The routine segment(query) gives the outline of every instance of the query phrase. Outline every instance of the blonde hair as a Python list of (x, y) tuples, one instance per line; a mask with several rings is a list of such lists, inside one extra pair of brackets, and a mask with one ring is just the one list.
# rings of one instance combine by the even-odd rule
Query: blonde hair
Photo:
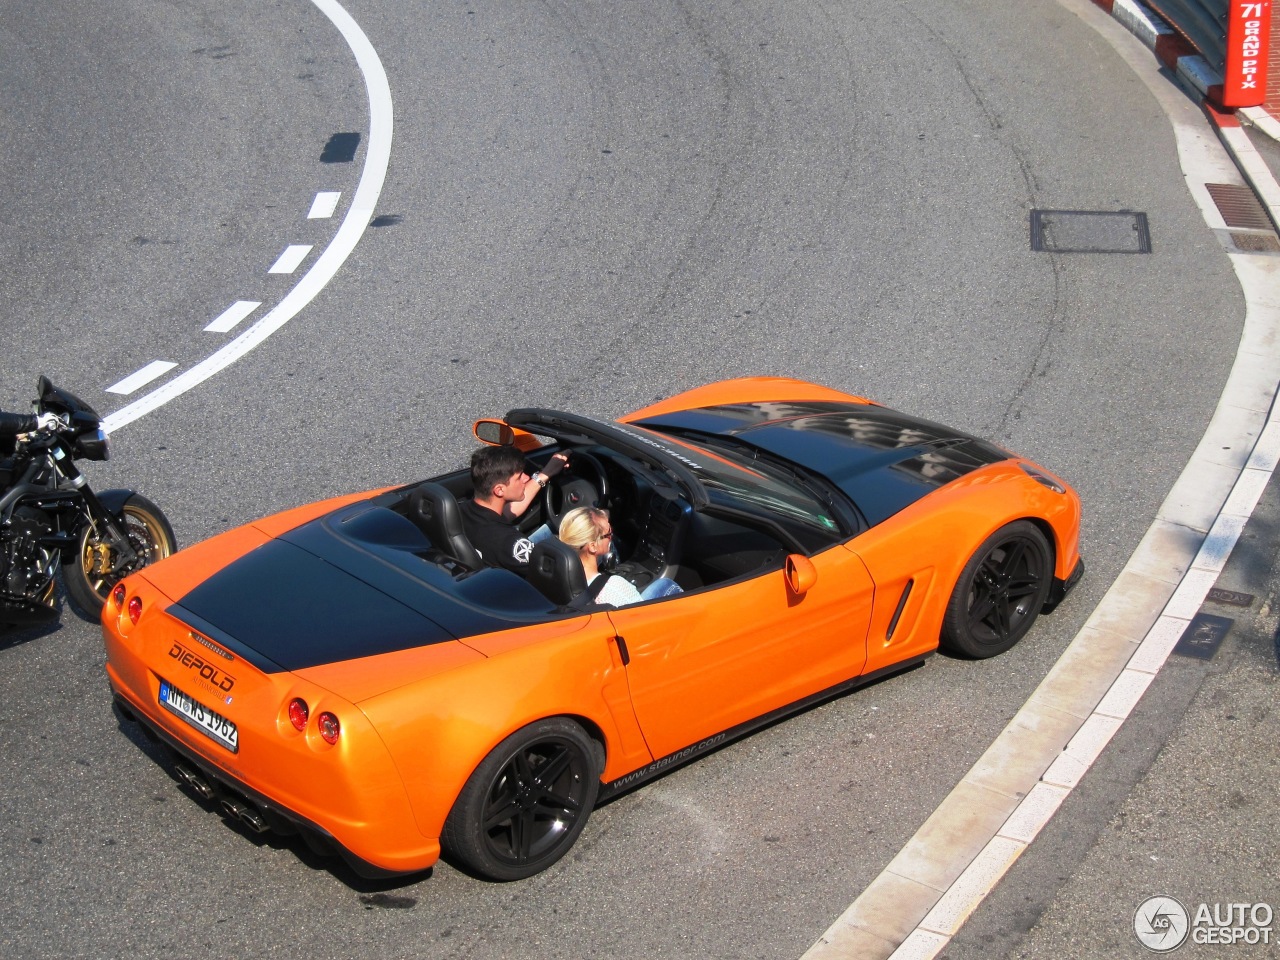
[(559, 539), (570, 546), (580, 550), (589, 543), (599, 540), (608, 519), (607, 511), (594, 507), (586, 506), (570, 510), (562, 519), (559, 530)]

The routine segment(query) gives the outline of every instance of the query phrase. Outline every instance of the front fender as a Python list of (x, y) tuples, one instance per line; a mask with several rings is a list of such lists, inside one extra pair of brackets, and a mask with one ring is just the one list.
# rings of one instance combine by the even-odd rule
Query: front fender
[(134, 496), (137, 491), (130, 489), (111, 489), (101, 492), (94, 492), (102, 506), (118, 519), (122, 514), (124, 506), (130, 497)]

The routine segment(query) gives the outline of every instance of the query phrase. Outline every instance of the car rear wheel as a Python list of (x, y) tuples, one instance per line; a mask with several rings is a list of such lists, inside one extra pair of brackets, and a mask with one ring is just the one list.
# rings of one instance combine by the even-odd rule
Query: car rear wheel
[(564, 718), (552, 718), (535, 723), (509, 736), (492, 751), (469, 778), (446, 821), (441, 839), (446, 852), (460, 865), (485, 878), (502, 881), (523, 879), (546, 869), (566, 853), (583, 830), (598, 793), (600, 769), (597, 745), (578, 724)]
[(945, 614), (941, 640), (943, 647), (951, 652), (974, 658), (988, 658), (1010, 649), (1028, 632), (1045, 604), (1052, 581), (1052, 553), (1048, 542), (1039, 528), (1029, 521), (1016, 521), (995, 532), (972, 555), (955, 586)]

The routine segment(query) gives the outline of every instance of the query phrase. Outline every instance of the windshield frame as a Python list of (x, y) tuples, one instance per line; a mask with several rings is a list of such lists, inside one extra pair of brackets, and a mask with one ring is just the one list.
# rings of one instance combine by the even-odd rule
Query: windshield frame
[[(656, 469), (686, 495), (694, 511), (732, 510), (738, 516), (752, 516), (764, 527), (789, 530), (786, 538), (794, 545), (810, 545), (809, 553), (847, 540), (868, 528), (856, 508), (837, 486), (801, 466), (737, 438), (695, 430), (611, 421), (537, 408), (523, 408), (509, 411), (503, 419), (508, 425), (542, 436), (548, 436), (567, 446), (596, 443)], [(834, 524), (831, 528), (813, 518), (789, 513), (760, 500), (741, 497), (702, 481), (707, 459), (724, 463), (736, 474), (767, 472), (768, 480), (820, 509)]]
[[(643, 429), (657, 433), (674, 442), (688, 445), (700, 456), (725, 463), (733, 473), (729, 475), (738, 480), (747, 480), (752, 473), (764, 480), (766, 489), (782, 488), (795, 498), (790, 508), (766, 494), (756, 499), (717, 483), (707, 483), (714, 470), (706, 466), (698, 475), (699, 482), (715, 500), (725, 499), (745, 511), (768, 517), (773, 523), (781, 522), (838, 540), (846, 540), (866, 529), (866, 524), (844, 494), (834, 484), (794, 463), (732, 436), (685, 429), (657, 428), (646, 424)], [(801, 504), (812, 504), (821, 516), (834, 524), (829, 526), (801, 508)]]

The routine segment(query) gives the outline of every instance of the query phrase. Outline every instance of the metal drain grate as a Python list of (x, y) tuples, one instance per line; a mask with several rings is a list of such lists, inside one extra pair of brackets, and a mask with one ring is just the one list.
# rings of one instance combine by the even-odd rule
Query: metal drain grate
[(1239, 251), (1249, 253), (1280, 253), (1280, 241), (1274, 233), (1241, 233), (1232, 231), (1229, 235), (1233, 246)]
[(1251, 189), (1242, 185), (1207, 183), (1205, 186), (1228, 227), (1268, 230), (1272, 230), (1273, 226), (1264, 209)]
[(1152, 247), (1146, 213), (1126, 211), (1101, 211), (1031, 210), (1031, 247), (1033, 251), (1065, 253), (1151, 253)]

